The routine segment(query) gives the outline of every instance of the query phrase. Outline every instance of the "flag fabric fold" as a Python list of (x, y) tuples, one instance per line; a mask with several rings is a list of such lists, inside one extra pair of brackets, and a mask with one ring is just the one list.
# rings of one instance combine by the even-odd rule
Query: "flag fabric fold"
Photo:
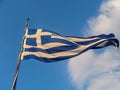
[(85, 38), (81, 37), (67, 36), (63, 36), (54, 32), (48, 31), (49, 30), (37, 29), (26, 29), (25, 35), (24, 36), (24, 40), (20, 59), (22, 60), (25, 59), (31, 59), (31, 58), (39, 60), (45, 62), (53, 62), (60, 61), (62, 60), (71, 58), (76, 56), (90, 49), (97, 49), (112, 45), (116, 47), (117, 49), (119, 46), (119, 41), (115, 38), (114, 34), (110, 34), (108, 35), (102, 34), (97, 36), (87, 37)]

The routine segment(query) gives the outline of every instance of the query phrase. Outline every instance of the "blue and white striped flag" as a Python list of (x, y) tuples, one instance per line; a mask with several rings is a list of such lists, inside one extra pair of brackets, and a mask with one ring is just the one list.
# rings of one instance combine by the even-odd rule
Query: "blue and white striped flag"
[(117, 48), (119, 47), (119, 43), (117, 39), (115, 38), (114, 34), (111, 34), (107, 35), (103, 34), (96, 36), (89, 37), (85, 38), (78, 37), (62, 36), (56, 33), (41, 29), (27, 29), (24, 36), (23, 45), (23, 50), (22, 50), (20, 59), (22, 60), (25, 59), (29, 59), (31, 58), (39, 60), (45, 62), (54, 62), (62, 60), (71, 58), (80, 54), (90, 49), (97, 49), (105, 47), (111, 45), (115, 46)]

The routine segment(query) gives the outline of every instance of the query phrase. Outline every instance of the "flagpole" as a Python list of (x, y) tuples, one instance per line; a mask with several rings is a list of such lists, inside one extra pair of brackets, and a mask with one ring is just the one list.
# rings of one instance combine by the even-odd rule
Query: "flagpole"
[[(19, 73), (19, 71), (21, 63), (21, 55), (23, 50), (22, 46), (23, 47), (24, 38), (23, 36), (22, 43), (20, 48), (20, 52), (19, 55), (16, 69), (13, 81), (12, 85), (11, 90), (16, 90), (17, 81)], [(25, 30), (24, 35), (26, 31), (27, 28), (28, 30), (28, 26), (29, 18), (27, 18), (25, 26)]]

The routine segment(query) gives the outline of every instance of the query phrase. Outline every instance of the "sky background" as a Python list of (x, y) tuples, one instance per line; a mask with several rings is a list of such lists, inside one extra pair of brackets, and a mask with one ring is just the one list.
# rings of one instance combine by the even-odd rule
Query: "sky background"
[[(25, 26), (26, 18), (30, 17), (29, 28), (42, 28), (54, 31), (62, 35), (77, 36), (81, 36), (85, 37), (88, 36), (97, 35), (103, 33), (107, 34), (113, 32), (120, 41), (120, 34), (119, 30), (120, 26), (120, 0), (103, 0), (105, 1), (99, 0), (0, 0), (0, 39), (1, 43), (0, 45), (1, 49), (0, 56), (1, 60), (0, 67), (0, 90), (10, 90), (12, 83), (16, 67), (18, 57), (20, 49), (21, 42), (24, 31)], [(120, 88), (120, 56), (118, 51), (117, 53), (114, 47), (108, 47), (103, 49), (97, 50), (91, 50), (77, 57), (67, 60), (59, 62), (51, 63), (44, 63), (33, 59), (27, 60), (22, 60), (18, 81), (17, 86), (17, 90), (119, 90)]]

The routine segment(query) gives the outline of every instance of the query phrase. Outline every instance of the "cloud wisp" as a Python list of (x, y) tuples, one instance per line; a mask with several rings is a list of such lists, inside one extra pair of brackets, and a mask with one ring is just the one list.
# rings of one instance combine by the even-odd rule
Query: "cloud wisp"
[[(76, 57), (69, 61), (68, 65), (68, 69), (71, 77), (72, 82), (75, 84), (78, 89), (79, 90), (120, 90), (120, 56), (113, 47), (109, 47), (102, 49), (102, 51), (96, 53), (95, 50), (90, 50)], [(89, 28), (90, 35), (105, 34), (113, 33), (117, 36), (116, 37), (120, 39), (120, 35), (119, 31), (120, 27), (120, 6), (120, 0), (107, 0), (102, 3), (99, 11), (98, 16), (93, 17), (88, 20)]]

